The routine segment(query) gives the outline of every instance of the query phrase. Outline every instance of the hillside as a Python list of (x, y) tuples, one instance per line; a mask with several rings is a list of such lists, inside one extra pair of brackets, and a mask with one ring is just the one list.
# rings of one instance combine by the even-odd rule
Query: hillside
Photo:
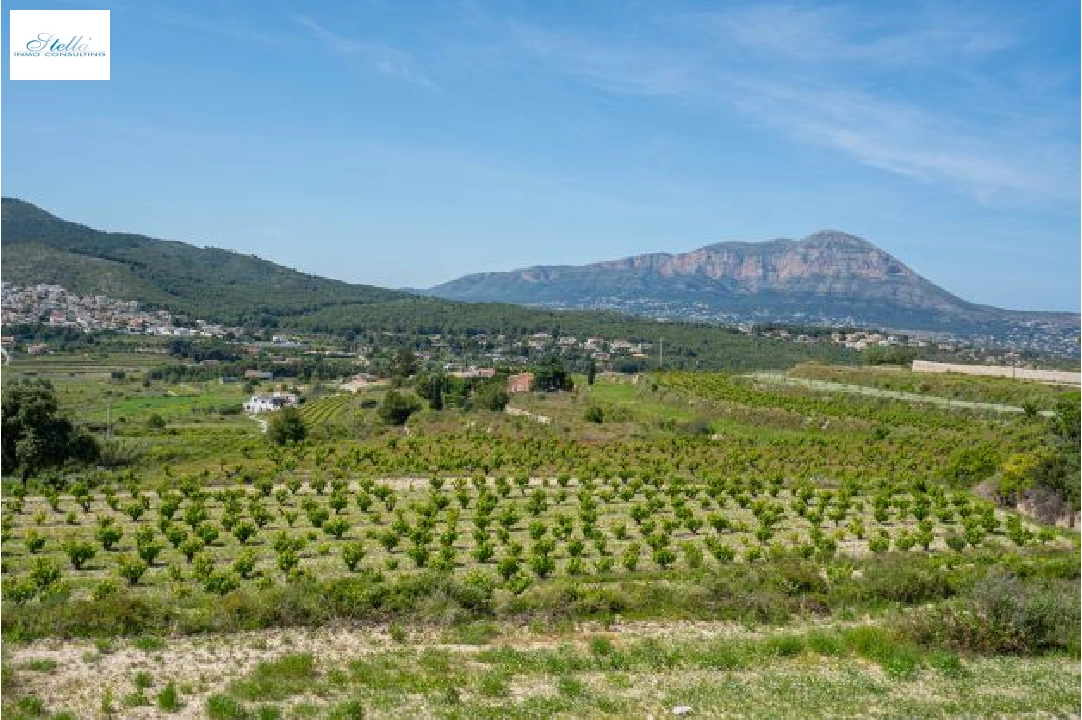
[(58, 218), (28, 202), (4, 197), (2, 204), (2, 273), (5, 281), (17, 284), (55, 283), (82, 294), (99, 293), (122, 299), (132, 299), (200, 317), (235, 324), (259, 326), (266, 316), (289, 317), (332, 308), (341, 309), (406, 298), (405, 293), (308, 275), (253, 256), (212, 248), (201, 248), (182, 242), (164, 241), (136, 234), (104, 232)]
[(689, 317), (715, 314), (744, 319), (842, 321), (903, 329), (975, 332), (1001, 332), (1018, 323), (1041, 322), (1078, 327), (1078, 316), (1067, 313), (1034, 313), (1009, 311), (967, 302), (920, 276), (894, 257), (861, 238), (835, 231), (821, 231), (799, 241), (782, 239), (758, 243), (722, 242), (683, 254), (649, 254), (580, 266), (537, 266), (509, 272), (472, 274), (430, 289), (429, 295), (457, 300), (514, 302), (567, 307), (605, 307), (654, 315)]
[(487, 333), (515, 338), (538, 332), (625, 339), (635, 342), (664, 340), (668, 367), (728, 368), (734, 370), (785, 368), (809, 359), (854, 363), (860, 355), (835, 344), (799, 344), (744, 334), (734, 330), (690, 323), (659, 323), (614, 312), (567, 312), (505, 304), (456, 302), (311, 276), (253, 256), (132, 234), (103, 232), (58, 218), (28, 202), (4, 198), (2, 206), (2, 273), (4, 281), (19, 285), (54, 283), (81, 294), (103, 294), (117, 299), (136, 300), (200, 318), (251, 327), (276, 327), (385, 342), (384, 333), (416, 339), (435, 334), (470, 336)]

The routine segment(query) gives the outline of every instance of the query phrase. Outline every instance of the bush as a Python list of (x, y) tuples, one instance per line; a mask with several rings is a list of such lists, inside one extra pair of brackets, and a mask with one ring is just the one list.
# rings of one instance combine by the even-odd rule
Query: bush
[(285, 407), (273, 413), (268, 424), (267, 434), (268, 440), (276, 445), (283, 445), (302, 442), (307, 435), (307, 429), (300, 411), (294, 407)]
[(1079, 620), (1080, 606), (1076, 583), (1057, 580), (1026, 584), (1016, 576), (996, 569), (975, 583), (969, 593), (957, 603), (945, 607), (925, 610), (911, 617), (904, 627), (909, 637), (924, 645), (974, 652), (1027, 654), (1051, 650), (1069, 650), (1077, 655), (1079, 647)]
[(204, 588), (206, 592), (223, 596), (235, 590), (239, 585), (239, 579), (235, 573), (229, 571), (219, 570), (210, 573), (204, 580)]
[(415, 400), (391, 389), (386, 394), (377, 411), (380, 420), (387, 425), (398, 426), (404, 425), (412, 414), (421, 408)]
[(509, 401), (509, 396), (501, 383), (494, 381), (486, 383), (482, 386), (474, 393), (472, 402), (475, 406), (485, 410), (498, 411), (503, 411)]
[(40, 590), (45, 590), (54, 584), (60, 579), (61, 571), (59, 566), (56, 561), (51, 558), (45, 557), (35, 558), (29, 573), (30, 578)]
[(246, 709), (244, 705), (231, 696), (222, 694), (218, 694), (208, 698), (206, 705), (206, 716), (211, 720), (246, 720), (252, 716)]
[(181, 709), (182, 706), (179, 700), (176, 687), (173, 682), (169, 682), (160, 692), (157, 697), (157, 705), (159, 709), (168, 712), (175, 712)]
[(96, 555), (96, 548), (90, 543), (85, 541), (81, 541), (71, 538), (65, 543), (64, 548), (73, 567), (76, 571), (82, 569), (83, 565), (90, 560)]
[(234, 561), (233, 566), (234, 571), (243, 579), (247, 579), (254, 570), (256, 563), (256, 556), (253, 550), (245, 550), (238, 554)]
[(861, 590), (865, 600), (883, 600), (908, 604), (915, 604), (952, 597), (956, 591), (952, 584), (948, 573), (932, 565), (914, 563), (903, 556), (888, 556), (878, 562), (866, 566), (861, 584)]
[(355, 571), (360, 563), (364, 558), (366, 553), (363, 543), (359, 541), (353, 541), (345, 544), (342, 549), (342, 555), (343, 561), (347, 567), (351, 572)]
[(101, 544), (104, 550), (108, 551), (112, 550), (113, 546), (123, 537), (123, 531), (114, 525), (110, 524), (98, 528), (97, 533), (97, 538)]
[(142, 559), (128, 555), (119, 557), (117, 563), (118, 567), (117, 570), (120, 577), (126, 580), (131, 585), (136, 585), (147, 570), (147, 565)]

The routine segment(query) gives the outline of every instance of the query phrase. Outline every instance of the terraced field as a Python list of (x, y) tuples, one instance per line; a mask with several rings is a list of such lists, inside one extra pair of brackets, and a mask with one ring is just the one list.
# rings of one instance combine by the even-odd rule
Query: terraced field
[(307, 424), (314, 425), (339, 419), (350, 404), (354, 396), (346, 394), (340, 394), (321, 398), (315, 401), (306, 403), (301, 407), (301, 414)]

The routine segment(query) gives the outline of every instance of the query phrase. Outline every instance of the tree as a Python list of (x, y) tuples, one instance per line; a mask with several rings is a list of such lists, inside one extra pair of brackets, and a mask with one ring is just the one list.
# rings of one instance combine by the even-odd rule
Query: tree
[(443, 394), (446, 383), (446, 377), (438, 374), (422, 374), (415, 380), (414, 385), (415, 392), (422, 398), (428, 401), (430, 409), (438, 411), (443, 409), (444, 405)]
[(23, 379), (10, 384), (4, 388), (0, 410), (2, 417), (2, 464), (4, 474), (18, 473), (24, 481), (47, 468), (60, 466), (71, 459), (89, 462), (99, 458), (100, 448), (93, 436), (77, 426), (68, 418), (60, 415), (55, 390), (50, 382), (41, 379), (27, 380)]
[(986, 444), (961, 447), (953, 452), (948, 461), (945, 474), (949, 480), (961, 485), (970, 485), (979, 482), (992, 475), (995, 471), (1000, 461), (999, 454), (993, 445)]
[(534, 376), (533, 385), (534, 389), (547, 392), (558, 391), (570, 391), (573, 387), (572, 377), (558, 358), (550, 358), (533, 369)]
[(398, 426), (404, 425), (408, 419), (418, 408), (417, 404), (413, 399), (391, 389), (386, 394), (377, 411), (378, 416), (385, 424)]
[(404, 378), (411, 377), (417, 370), (417, 361), (413, 351), (409, 348), (401, 348), (396, 353), (392, 363), (392, 374), (397, 377)]
[(268, 437), (271, 442), (277, 445), (285, 445), (291, 443), (298, 443), (304, 440), (307, 434), (307, 429), (300, 411), (294, 407), (286, 407), (273, 414), (268, 424)]
[(1062, 441), (1071, 445), (1076, 452), (1082, 428), (1082, 405), (1076, 393), (1064, 393), (1057, 401), (1055, 408), (1055, 414), (1050, 424), (1052, 432)]
[(494, 382), (488, 382), (481, 386), (474, 394), (474, 402), (476, 406), (486, 410), (501, 411), (504, 409), (509, 401), (509, 397), (502, 383)]
[(588, 365), (587, 372), (587, 381), (588, 385), (592, 386), (595, 382), (597, 368), (596, 367), (596, 361), (592, 358), (591, 358)]

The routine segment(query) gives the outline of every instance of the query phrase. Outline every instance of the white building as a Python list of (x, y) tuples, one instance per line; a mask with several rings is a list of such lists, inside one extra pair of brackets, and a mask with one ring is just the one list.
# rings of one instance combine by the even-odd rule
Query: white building
[(277, 392), (272, 394), (259, 394), (251, 396), (249, 400), (243, 404), (244, 411), (248, 413), (258, 413), (278, 410), (284, 407), (298, 405), (298, 399), (296, 395), (291, 393), (283, 393)]

